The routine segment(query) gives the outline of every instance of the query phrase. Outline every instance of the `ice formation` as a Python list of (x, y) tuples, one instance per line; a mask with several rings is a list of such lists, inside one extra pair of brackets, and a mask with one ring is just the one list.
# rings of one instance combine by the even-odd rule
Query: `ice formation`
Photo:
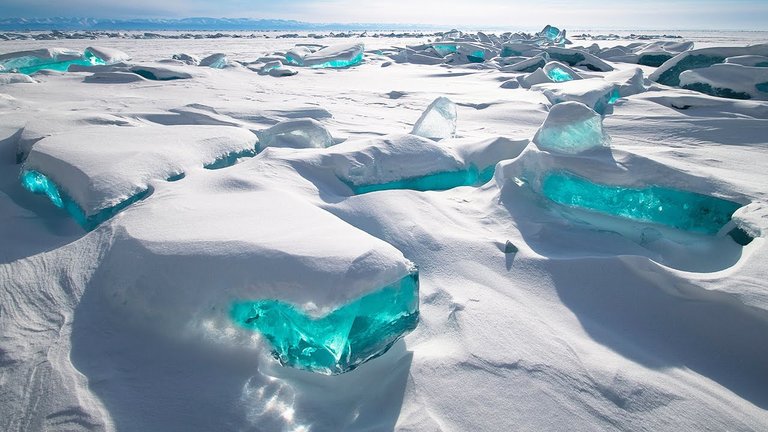
[(378, 191), (387, 190), (406, 189), (420, 191), (440, 191), (462, 186), (478, 186), (488, 182), (493, 177), (494, 171), (494, 165), (487, 167), (481, 171), (473, 165), (463, 170), (441, 172), (414, 177), (410, 177), (384, 183), (360, 184), (348, 184), (355, 194), (361, 194)]
[(730, 57), (726, 58), (724, 62), (727, 64), (736, 64), (744, 66), (759, 67), (768, 67), (768, 56), (756, 55), (743, 55), (739, 56)]
[(95, 47), (90, 47), (81, 52), (64, 49), (43, 49), (28, 51), (14, 52), (0, 55), (0, 72), (16, 72), (28, 75), (41, 70), (67, 71), (71, 65), (85, 66), (102, 65), (116, 63), (130, 58), (127, 54), (115, 49)]
[(342, 44), (324, 47), (313, 52), (309, 47), (303, 46), (297, 47), (286, 53), (285, 59), (288, 64), (305, 67), (316, 68), (344, 68), (354, 66), (362, 62), (364, 55), (364, 45), (360, 43), (354, 43), (350, 44)]
[[(152, 224), (145, 223), (144, 217), (128, 212), (116, 222), (121, 229), (105, 258), (106, 265), (114, 267), (105, 297), (117, 308), (128, 311), (135, 320), (150, 320), (157, 331), (179, 332), (200, 317), (258, 332), (282, 364), (326, 374), (336, 374), (348, 371), (371, 358), (381, 355), (397, 340), (414, 328), (418, 320), (418, 275), (414, 266), (395, 248), (296, 196), (268, 189), (268, 183), (258, 181), (262, 168), (256, 164), (240, 166), (240, 173), (228, 174), (216, 181), (187, 178), (182, 180), (193, 187), (166, 189), (162, 198), (146, 200), (141, 210), (151, 215)], [(164, 284), (148, 284), (143, 281), (163, 277)]]
[(258, 71), (259, 74), (264, 75), (268, 75), (276, 77), (291, 76), (296, 75), (298, 71), (284, 66), (280, 60), (272, 60), (264, 64)]
[[(250, 131), (241, 128), (220, 126), (169, 126), (164, 128), (149, 126), (119, 128), (107, 126), (91, 126), (49, 136), (35, 143), (24, 162), (23, 170), (44, 175), (46, 180), (41, 183), (55, 185), (60, 196), (65, 195), (81, 209), (85, 219), (103, 221), (103, 214), (114, 214), (113, 210), (145, 193), (153, 180), (163, 180), (173, 175), (211, 163), (222, 157), (230, 154), (254, 149), (256, 138)], [(60, 206), (51, 194), (46, 193), (55, 205)], [(108, 146), (104, 141), (105, 136), (110, 136)]]
[(755, 67), (729, 63), (723, 63), (704, 68), (695, 69), (682, 72), (679, 77), (682, 88), (698, 91), (715, 96), (737, 99), (749, 99), (768, 100), (768, 68)]
[(393, 343), (415, 328), (418, 322), (418, 275), (415, 271), (397, 282), (345, 305), (323, 316), (317, 317), (309, 316), (290, 304), (274, 300), (245, 301), (237, 302), (231, 307), (231, 318), (240, 326), (258, 331), (270, 342), (275, 356), (281, 364), (330, 375), (348, 372), (363, 363), (386, 352)]
[(411, 133), (418, 136), (438, 140), (453, 137), (456, 132), (457, 111), (456, 106), (451, 100), (445, 97), (437, 97), (427, 108), (422, 114), (415, 124)]
[(567, 206), (581, 208), (615, 216), (670, 226), (682, 230), (712, 235), (716, 234), (730, 221), (733, 214), (742, 205), (730, 201), (690, 192), (655, 186), (636, 188), (598, 184), (567, 172), (553, 172), (546, 175), (542, 181), (542, 193), (551, 200)]
[(267, 147), (311, 148), (323, 148), (332, 146), (335, 143), (329, 131), (320, 123), (316, 120), (309, 118), (297, 119), (286, 120), (266, 129), (256, 132), (259, 139), (258, 149), (262, 150)]
[(546, 119), (537, 132), (533, 140), (540, 149), (555, 153), (572, 155), (604, 147), (609, 144), (609, 137), (603, 132), (601, 116), (589, 107), (579, 102), (568, 101), (554, 105), (551, 109)]
[(768, 44), (762, 44), (743, 47), (717, 47), (698, 49), (684, 52), (665, 62), (650, 75), (650, 79), (659, 83), (671, 86), (680, 86), (680, 74), (688, 70), (694, 69), (705, 68), (717, 64), (725, 62), (726, 58), (748, 55), (768, 56)]
[(638, 68), (631, 68), (625, 70), (617, 71), (607, 74), (602, 78), (606, 81), (615, 84), (617, 87), (619, 97), (626, 97), (644, 92), (647, 90), (645, 83), (644, 75), (642, 69)]
[(227, 55), (223, 53), (215, 53), (204, 58), (199, 62), (199, 66), (205, 66), (210, 67), (216, 69), (221, 69), (229, 65), (229, 61)]
[(129, 71), (149, 80), (158, 81), (165, 81), (181, 79), (187, 79), (192, 78), (192, 75), (188, 72), (179, 67), (167, 66), (136, 65), (129, 68)]
[(569, 67), (557, 61), (551, 61), (546, 63), (546, 64), (542, 69), (549, 79), (553, 82), (564, 82), (574, 80), (580, 80), (582, 79), (581, 75)]
[(180, 53), (178, 54), (174, 54), (172, 57), (173, 60), (176, 60), (184, 63), (190, 65), (197, 65), (201, 62), (200, 61), (199, 57), (192, 55), (184, 53)]
[(584, 50), (580, 50), (560, 47), (548, 47), (546, 51), (551, 59), (565, 63), (571, 66), (579, 66), (593, 71), (604, 72), (608, 72), (614, 70), (614, 68), (604, 61)]
[(548, 84), (541, 84), (533, 86), (532, 90), (542, 91), (547, 98), (553, 105), (568, 101), (574, 101), (579, 102), (589, 107), (598, 113), (604, 115), (609, 108), (619, 97), (619, 87), (615, 84), (608, 81), (596, 79), (587, 79), (583, 80), (571, 81)]

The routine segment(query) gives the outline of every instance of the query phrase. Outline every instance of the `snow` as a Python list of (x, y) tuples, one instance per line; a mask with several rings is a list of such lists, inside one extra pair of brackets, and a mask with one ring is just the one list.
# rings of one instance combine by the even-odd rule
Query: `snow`
[[(522, 33), (446, 32), (438, 36), (282, 35), (274, 32), (256, 37), (131, 37), (0, 41), (0, 53), (31, 51), (62, 44), (81, 56), (91, 44), (119, 50), (134, 59), (32, 75), (37, 83), (0, 85), (0, 422), (0, 430), (278, 430), (681, 430), (765, 430), (768, 425), (768, 281), (767, 104), (765, 100), (728, 99), (658, 82), (660, 68), (639, 62), (640, 52), (673, 55), (712, 48), (716, 63), (670, 74), (682, 78), (724, 68), (758, 69), (752, 56), (767, 56), (746, 45), (764, 40), (764, 33), (688, 33), (696, 47), (681, 39), (636, 35), (576, 37), (570, 28), (563, 47), (600, 57), (615, 70), (604, 72), (554, 59), (584, 79), (554, 84), (538, 63), (553, 43), (545, 37)], [(315, 317), (348, 305), (410, 274), (412, 264), (419, 268), (419, 325), (381, 355), (342, 375), (328, 376), (281, 365), (262, 333), (237, 324), (230, 315), (233, 303), (280, 299)], [(698, 232), (556, 202), (547, 197), (545, 184), (551, 173), (567, 173), (614, 190), (664, 188), (741, 205), (718, 232)], [(96, 212), (145, 190), (146, 194), (88, 231), (44, 196), (25, 191), (19, 178), (24, 168), (41, 170), (87, 211)], [(366, 46), (360, 64), (336, 70), (295, 66), (300, 74), (280, 80), (257, 72), (299, 46), (306, 56), (349, 42)], [(334, 145), (303, 148), (268, 146), (256, 154), (257, 134), (288, 120), (311, 124), (310, 118), (329, 131)], [(452, 100), (458, 122), (454, 137), (433, 140), (409, 133), (424, 109), (441, 96)], [(491, 168), (491, 177), (442, 190), (384, 189), (355, 194), (354, 185), (407, 185), (412, 179), (469, 172)], [(621, 96), (603, 117), (578, 102), (551, 103), (542, 87), (580, 96), (600, 86), (616, 86)], [(586, 122), (596, 127), (575, 141), (593, 149), (574, 154), (541, 136)], [(472, 64), (463, 53), (439, 56), (430, 47), (435, 43), (478, 45), (495, 55)], [(215, 69), (187, 64), (179, 53), (198, 59), (222, 52), (235, 67)], [(130, 71), (148, 69), (179, 80), (152, 81)], [(534, 72), (503, 68), (536, 57)], [(728, 76), (714, 78), (735, 90), (746, 81)], [(504, 44), (531, 47), (502, 58)], [(752, 241), (737, 243), (731, 235), (736, 228)]]

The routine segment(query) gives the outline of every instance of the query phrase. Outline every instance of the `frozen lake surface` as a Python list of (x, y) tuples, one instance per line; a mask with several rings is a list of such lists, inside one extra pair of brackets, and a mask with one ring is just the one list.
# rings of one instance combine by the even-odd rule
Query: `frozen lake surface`
[[(253, 431), (766, 430), (768, 415), (768, 87), (761, 91), (767, 47), (744, 47), (768, 41), (768, 32), (617, 31), (568, 29), (569, 45), (506, 40), (485, 34), (426, 35), (275, 38), (280, 33), (250, 33), (212, 39), (151, 38), (35, 39), (0, 40), (0, 54), (56, 48), (100, 54), (99, 61), (24, 75), (0, 74), (0, 430)], [(718, 86), (749, 98), (717, 98)], [(734, 80), (721, 69), (736, 70), (747, 78)], [(656, 82), (677, 79), (676, 87)]]

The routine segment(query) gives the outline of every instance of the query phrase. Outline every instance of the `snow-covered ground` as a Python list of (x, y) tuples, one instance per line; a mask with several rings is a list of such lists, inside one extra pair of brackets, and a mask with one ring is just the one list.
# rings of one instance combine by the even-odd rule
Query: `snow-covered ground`
[[(411, 431), (604, 430), (766, 430), (768, 426), (768, 119), (768, 101), (719, 98), (646, 80), (657, 68), (603, 59), (612, 73), (573, 65), (583, 80), (525, 88), (524, 72), (504, 72), (493, 66), (399, 63), (392, 48), (426, 44), (427, 39), (382, 38), (154, 40), (119, 39), (35, 41), (0, 41), (0, 54), (52, 47), (82, 50), (93, 45), (121, 50), (132, 57), (132, 64), (80, 72), (41, 72), (31, 75), (36, 82), (0, 83), (0, 430), (267, 431), (407, 430)], [(287, 301), (317, 316), (406, 277), (416, 264), (419, 272), (420, 321), (416, 329), (382, 355), (345, 374), (329, 376), (281, 366), (259, 333), (235, 326), (227, 312), (233, 300), (274, 299)], [(639, 188), (659, 186), (725, 199), (743, 206), (719, 233), (692, 232), (564, 207), (543, 196), (546, 173), (567, 171), (600, 184)], [(365, 43), (364, 62), (345, 70), (293, 67), (299, 74), (277, 78), (240, 65), (223, 69), (156, 62), (184, 52), (199, 58), (223, 52), (231, 65), (288, 51), (296, 44)], [(604, 107), (603, 141), (571, 155), (533, 142), (554, 103), (596, 105), (595, 91), (615, 85), (621, 97)], [(127, 202), (92, 231), (86, 231), (66, 212), (20, 186), (21, 171), (37, 170), (52, 178), (88, 218)], [(490, 181), (438, 191), (397, 189), (397, 181), (418, 176), (496, 166)], [(454, 102), (457, 118), (455, 137), (435, 141), (409, 134), (425, 109), (439, 96)], [(701, 35), (692, 35), (696, 48), (765, 42), (763, 33)], [(256, 155), (237, 153), (254, 147), (277, 122), (297, 119), (314, 119), (281, 125), (282, 135)], [(190, 76), (172, 81), (147, 80), (129, 71), (135, 62), (143, 69)], [(575, 45), (626, 46), (638, 40), (574, 40)], [(755, 238), (744, 247), (725, 234), (735, 226)], [(353, 187), (391, 183), (392, 189), (353, 194)], [(314, 134), (289, 133), (292, 124), (311, 125)], [(233, 154), (243, 156), (237, 164), (214, 166)]]

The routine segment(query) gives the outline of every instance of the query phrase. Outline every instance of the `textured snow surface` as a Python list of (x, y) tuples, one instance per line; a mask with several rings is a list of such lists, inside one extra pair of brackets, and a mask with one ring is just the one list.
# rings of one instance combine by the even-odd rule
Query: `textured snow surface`
[[(768, 101), (722, 98), (658, 82), (664, 70), (684, 82), (689, 74), (708, 79), (709, 69), (757, 67), (764, 48), (716, 48), (702, 52), (719, 60), (687, 71), (672, 68), (695, 47), (682, 40), (598, 40), (593, 46), (577, 47), (562, 30), (549, 28), (537, 35), (448, 32), (437, 38), (268, 38), (58, 40), (70, 50), (48, 51), (51, 40), (0, 41), (0, 53), (28, 51), (41, 58), (72, 52), (79, 56), (94, 44), (118, 63), (33, 73), (35, 83), (0, 85), (0, 430), (241, 431), (471, 431), (544, 430), (762, 431), (768, 429), (768, 170)], [(325, 376), (281, 366), (260, 334), (234, 324), (228, 315), (232, 302), (279, 298), (316, 317), (404, 277), (416, 265), (419, 272), (419, 326), (383, 355), (339, 376)], [(702, 234), (558, 204), (546, 198), (543, 183), (554, 172), (565, 172), (601, 185), (638, 190), (655, 186), (725, 199), (742, 205), (720, 232)], [(148, 193), (88, 233), (46, 197), (23, 190), (19, 176), (24, 167), (44, 172), (90, 213), (143, 191)], [(611, 139), (611, 146), (577, 154), (547, 150), (534, 136), (559, 117), (558, 127), (593, 118)], [(354, 195), (353, 185), (404, 184), (407, 179), (495, 167), (489, 182), (439, 191), (392, 189)], [(410, 134), (424, 109), (441, 96), (451, 99), (456, 129), (439, 141)], [(276, 79), (270, 71), (287, 69), (289, 53), (321, 63), (363, 55), (353, 68), (296, 67), (299, 74)], [(609, 88), (619, 93), (603, 117), (584, 105)], [(554, 61), (583, 78), (555, 84), (543, 68)], [(259, 136), (270, 130), (295, 135), (280, 145), (259, 146)], [(219, 53), (227, 57), (227, 68), (199, 67), (199, 60)], [(736, 227), (755, 239), (743, 247), (727, 234)], [(0, 83), (19, 76), (0, 72)]]

